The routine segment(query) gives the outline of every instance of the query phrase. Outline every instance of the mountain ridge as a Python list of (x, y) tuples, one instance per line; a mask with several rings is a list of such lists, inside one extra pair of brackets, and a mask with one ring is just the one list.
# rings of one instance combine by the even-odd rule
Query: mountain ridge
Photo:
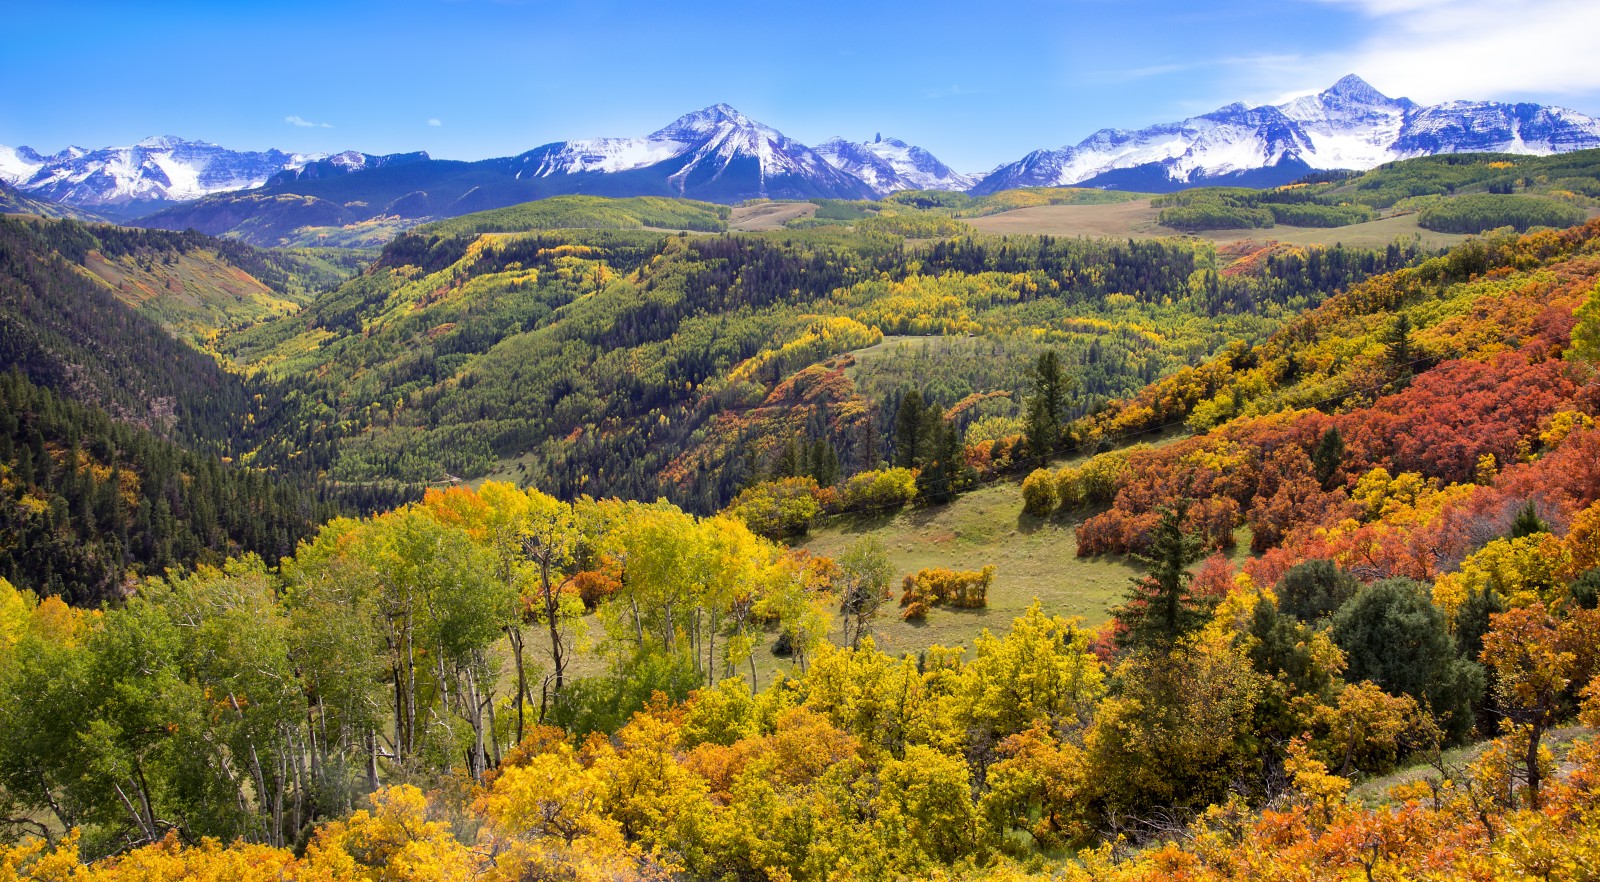
[(286, 152), (275, 148), (264, 151), (234, 151), (209, 142), (156, 135), (126, 146), (114, 146), (91, 150), (72, 145), (48, 157), (29, 147), (0, 147), (0, 180), (35, 198), (40, 198), (123, 218), (135, 217), (171, 204), (262, 186), (275, 175), (325, 158), (327, 154)]
[(990, 173), (971, 190), (975, 195), (1028, 186), (1107, 186), (1122, 189), (1132, 180), (1157, 193), (1215, 182), (1267, 186), (1287, 183), (1310, 171), (1342, 169), (1367, 170), (1390, 161), (1444, 153), (1495, 152), (1543, 155), (1600, 146), (1600, 120), (1559, 106), (1460, 100), (1425, 106), (1406, 98), (1392, 99), (1352, 73), (1319, 93), (1275, 105), (1249, 106), (1241, 102), (1177, 122), (1152, 125), (1139, 130), (1101, 129), (1074, 145), (1035, 151)]
[(1070, 186), (1163, 193), (1198, 185), (1278, 186), (1324, 169), (1368, 169), (1399, 159), (1446, 153), (1499, 152), (1541, 155), (1600, 146), (1600, 120), (1566, 108), (1527, 103), (1456, 101), (1432, 105), (1387, 96), (1356, 75), (1348, 75), (1321, 92), (1274, 105), (1232, 104), (1189, 119), (1137, 129), (1101, 129), (1068, 148), (1035, 150), (982, 176), (959, 173), (924, 148), (879, 135), (861, 143), (833, 137), (812, 148), (722, 103), (686, 114), (645, 136), (558, 140), (512, 156), (469, 161), (435, 159), (424, 151), (378, 155), (349, 151), (336, 154), (244, 153), (168, 136), (146, 139), (128, 148), (68, 148), (47, 157), (28, 147), (0, 147), (0, 179), (27, 197), (61, 203), (149, 227), (241, 235), (261, 246), (287, 243), (304, 227), (344, 228), (376, 222), (410, 225), (560, 195), (677, 197), (729, 204), (752, 200), (876, 199), (907, 189), (951, 190), (985, 195), (1009, 188)]

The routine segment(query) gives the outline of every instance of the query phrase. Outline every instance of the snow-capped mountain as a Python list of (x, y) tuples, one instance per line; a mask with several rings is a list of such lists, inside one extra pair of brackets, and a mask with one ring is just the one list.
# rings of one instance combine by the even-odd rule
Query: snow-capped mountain
[(866, 182), (879, 196), (902, 190), (967, 190), (976, 183), (977, 177), (956, 172), (928, 151), (893, 138), (885, 139), (878, 135), (871, 141), (857, 143), (834, 137), (817, 146), (815, 151), (831, 165)]
[(394, 165), (431, 160), (429, 154), (424, 151), (383, 155), (366, 154), (355, 151), (347, 151), (336, 154), (314, 157), (309, 161), (302, 164), (288, 166), (273, 176), (266, 182), (266, 186), (283, 185), (291, 182), (332, 178)]
[(0, 147), (0, 178), (31, 196), (91, 209), (136, 209), (195, 199), (217, 193), (257, 187), (284, 170), (298, 168), (325, 155), (288, 153), (276, 149), (263, 152), (235, 152), (210, 143), (169, 137), (151, 137), (130, 146), (88, 150), (74, 146), (47, 157), (28, 147)]
[(834, 167), (814, 150), (720, 103), (682, 117), (645, 137), (587, 139), (550, 143), (517, 156), (469, 162), (431, 159), (424, 152), (378, 157), (343, 153), (280, 172), (259, 189), (213, 195), (189, 204), (171, 207), (139, 219), (140, 225), (166, 229), (192, 228), (215, 235), (232, 232), (266, 245), (298, 227), (352, 224), (380, 216), (412, 221), (456, 216), (564, 194), (582, 194), (611, 197), (662, 196), (731, 203), (757, 198), (792, 199), (872, 199), (877, 195), (866, 182)]
[(1254, 107), (1238, 103), (1189, 120), (1137, 130), (1105, 129), (1071, 147), (1036, 151), (989, 174), (972, 189), (979, 194), (1016, 187), (1080, 185), (1163, 191), (1204, 183), (1233, 182), (1258, 186), (1284, 183), (1314, 169), (1368, 169), (1389, 161), (1431, 154), (1488, 151), (1543, 155), (1600, 146), (1600, 120), (1563, 108), (1526, 104), (1457, 101), (1431, 106), (1385, 96), (1353, 74), (1319, 94), (1301, 97), (1281, 105)]
[(669, 194), (718, 201), (737, 201), (750, 198), (871, 198), (875, 193), (860, 180), (837, 169), (816, 152), (771, 127), (750, 119), (727, 104), (717, 104), (684, 116), (645, 137), (583, 139), (545, 145), (513, 159), (516, 179), (568, 180), (579, 186), (584, 176), (626, 174), (663, 179)]

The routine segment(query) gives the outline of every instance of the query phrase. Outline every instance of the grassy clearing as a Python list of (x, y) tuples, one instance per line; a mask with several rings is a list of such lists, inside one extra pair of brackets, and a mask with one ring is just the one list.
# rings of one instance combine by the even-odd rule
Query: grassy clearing
[[(1100, 205), (1052, 205), (1025, 208), (964, 220), (979, 231), (997, 234), (1043, 234), (1059, 236), (1107, 237), (1144, 239), (1177, 237), (1186, 235), (1156, 223), (1158, 210), (1152, 207), (1149, 198), (1135, 201)], [(1329, 228), (1296, 227), (1280, 224), (1267, 229), (1217, 230), (1188, 235), (1220, 243), (1248, 241), (1267, 242), (1276, 241), (1299, 246), (1344, 244), (1348, 246), (1384, 247), (1399, 237), (1420, 236), (1422, 243), (1429, 248), (1447, 247), (1465, 240), (1467, 236), (1429, 231), (1417, 226), (1415, 212), (1343, 227)]]
[[(1019, 483), (1006, 481), (968, 492), (947, 506), (908, 509), (894, 515), (868, 519), (843, 519), (818, 527), (795, 545), (816, 554), (836, 556), (864, 534), (873, 533), (884, 543), (897, 572), (892, 600), (886, 601), (872, 631), (877, 647), (892, 654), (915, 653), (934, 645), (969, 647), (984, 628), (999, 634), (1037, 598), (1047, 613), (1081, 617), (1090, 625), (1109, 620), (1111, 608), (1123, 600), (1130, 580), (1142, 571), (1133, 561), (1117, 557), (1077, 558), (1074, 533), (1078, 518), (1039, 519), (1023, 514)], [(996, 568), (986, 610), (935, 609), (918, 625), (902, 621), (897, 603), (900, 577), (924, 568), (980, 569), (992, 563)], [(605, 634), (597, 616), (589, 615), (580, 627), (588, 633), (586, 644), (570, 657), (570, 676), (598, 675), (605, 669), (595, 645)], [(755, 655), (758, 678), (763, 687), (792, 662), (769, 651), (777, 634), (768, 634)], [(548, 666), (543, 634), (529, 632), (530, 663)], [(841, 639), (841, 623), (835, 614), (829, 636), (835, 642)]]
[(757, 232), (783, 229), (785, 224), (791, 220), (813, 217), (819, 208), (816, 204), (808, 202), (764, 202), (751, 205), (735, 207), (729, 220), (729, 228), (736, 231)]
[(813, 553), (836, 556), (864, 534), (874, 533), (884, 544), (899, 576), (932, 566), (972, 571), (991, 564), (996, 567), (988, 608), (980, 610), (935, 609), (921, 625), (901, 621), (894, 601), (887, 602), (874, 630), (879, 647), (892, 653), (915, 652), (933, 645), (967, 645), (984, 628), (1001, 632), (1037, 598), (1048, 613), (1082, 617), (1092, 625), (1108, 620), (1110, 608), (1122, 600), (1130, 578), (1141, 572), (1132, 562), (1117, 558), (1077, 558), (1074, 531), (1076, 519), (1037, 519), (1023, 513), (1019, 485), (1008, 481), (971, 491), (945, 506), (905, 510), (892, 516), (841, 521), (814, 530), (800, 545)]

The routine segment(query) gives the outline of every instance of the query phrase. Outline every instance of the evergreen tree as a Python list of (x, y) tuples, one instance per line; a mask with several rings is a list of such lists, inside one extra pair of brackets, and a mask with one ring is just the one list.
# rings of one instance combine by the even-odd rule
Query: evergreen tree
[(925, 406), (921, 394), (915, 390), (909, 390), (903, 397), (896, 415), (894, 445), (894, 464), (899, 467), (913, 468), (918, 466), (922, 459), (924, 434), (926, 426)]
[(1152, 532), (1149, 553), (1134, 557), (1149, 568), (1147, 575), (1133, 579), (1127, 602), (1112, 611), (1126, 629), (1117, 639), (1121, 648), (1136, 651), (1167, 652), (1186, 636), (1200, 629), (1209, 619), (1215, 600), (1193, 594), (1190, 589), (1193, 576), (1187, 569), (1204, 555), (1203, 537), (1185, 531), (1183, 524), (1186, 504), (1159, 509), (1159, 520)]
[(1405, 314), (1401, 313), (1383, 339), (1393, 374), (1398, 379), (1408, 378), (1413, 372), (1411, 362), (1415, 359), (1411, 340), (1412, 324)]
[(965, 470), (964, 451), (959, 432), (953, 425), (940, 421), (929, 433), (929, 454), (919, 480), (924, 498), (930, 503), (941, 504), (949, 502), (962, 484)]
[(1579, 608), (1586, 609), (1595, 609), (1600, 606), (1600, 568), (1593, 568), (1579, 575), (1569, 588), (1569, 597), (1572, 603)]
[(1428, 586), (1403, 578), (1392, 578), (1369, 585), (1341, 608), (1332, 619), (1330, 635), (1349, 660), (1344, 677), (1352, 684), (1368, 679), (1390, 694), (1411, 696), (1437, 716), (1452, 740), (1465, 739), (1474, 725), (1474, 706), (1481, 700), (1485, 689), (1484, 672), (1478, 665), (1459, 656), (1456, 641), (1452, 639), (1444, 613), (1432, 603)]
[(1337, 427), (1330, 426), (1322, 436), (1311, 456), (1315, 477), (1324, 490), (1329, 487), (1343, 462), (1345, 451), (1345, 445)]
[(1530, 499), (1518, 511), (1514, 519), (1509, 532), (1510, 538), (1515, 539), (1550, 532), (1550, 526), (1539, 517), (1534, 501)]
[(802, 475), (805, 470), (800, 450), (796, 441), (792, 437), (786, 444), (774, 468), (774, 478), (790, 478)]
[(1065, 399), (1071, 380), (1064, 374), (1058, 354), (1053, 350), (1047, 350), (1040, 354), (1032, 373), (1033, 390), (1026, 404), (1026, 433), (1030, 454), (1041, 459), (1049, 456), (1060, 443), (1065, 412)]
[(1470, 589), (1456, 614), (1455, 637), (1459, 654), (1465, 659), (1476, 659), (1482, 654), (1483, 638), (1491, 629), (1491, 617), (1508, 609), (1503, 596), (1491, 586), (1482, 590)]
[(1356, 579), (1343, 571), (1329, 560), (1313, 559), (1296, 565), (1288, 570), (1278, 584), (1275, 591), (1280, 611), (1302, 622), (1315, 622), (1330, 616), (1359, 591), (1360, 586)]

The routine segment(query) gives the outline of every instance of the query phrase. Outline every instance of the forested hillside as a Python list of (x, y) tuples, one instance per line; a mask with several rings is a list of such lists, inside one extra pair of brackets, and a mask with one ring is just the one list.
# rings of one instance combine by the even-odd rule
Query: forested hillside
[[(43, 222), (0, 218), (0, 280), (4, 301), (1, 368), (22, 370), (34, 383), (186, 443), (201, 445), (221, 454), (242, 434), (253, 392), (242, 377), (228, 371), (212, 357), (173, 337), (157, 320), (123, 302), (117, 289), (82, 268), (92, 253), (113, 259), (138, 252), (142, 238), (160, 246), (177, 237), (168, 234), (85, 226), (68, 222)], [(157, 260), (173, 251), (157, 252)]]
[[(252, 558), (143, 581), (124, 606), (86, 613), (0, 585), (0, 779), (17, 830), (39, 835), (0, 854), (22, 879), (44, 879), (101, 854), (84, 878), (354, 878), (1227, 879), (1297, 878), (1582, 879), (1600, 833), (1595, 803), (1600, 676), (1600, 222), (1580, 229), (1496, 239), (1357, 284), (1273, 334), (1064, 427), (1081, 441), (1187, 416), (1195, 438), (1098, 456), (1091, 465), (1031, 479), (1035, 496), (1106, 508), (1081, 528), (1109, 548), (1137, 548), (1146, 567), (1104, 628), (1033, 607), (1001, 632), (895, 659), (871, 640), (880, 616), (929, 616), (928, 605), (982, 609), (988, 574), (926, 571), (905, 579), (896, 611), (883, 546), (868, 536), (833, 561), (764, 540), (732, 516), (696, 518), (666, 503), (558, 499), (501, 483), (431, 492), (421, 502), (366, 519), (333, 521), (275, 570)], [(1244, 527), (1261, 552), (1238, 567), (1208, 552)], [(755, 653), (787, 658), (778, 677), (757, 675)], [(1384, 793), (1354, 790), (1409, 765)], [(603, 661), (579, 673), (580, 653)]]
[(5, 404), (0, 423), (0, 570), (18, 586), (88, 605), (120, 598), (133, 577), (252, 551), (273, 562), (332, 514), (405, 499), (406, 491), (385, 488), (318, 485), (317, 476), (286, 458), (271, 472), (234, 466), (272, 432), (280, 391), (242, 376), (186, 341), (212, 337), (223, 327), (291, 309), (316, 286), (338, 278), (339, 268), (315, 255), (271, 254), (193, 234), (161, 233), (96, 225), (0, 218), (0, 380)]
[[(293, 312), (219, 330), (216, 359), (169, 337), (74, 260), (116, 240), (77, 226), (13, 228), (19, 338), (69, 371), (4, 375), (0, 481), (0, 817), (15, 845), (0, 846), (0, 870), (21, 879), (245, 878), (900, 879), (1579, 878), (1600, 834), (1593, 803), (1600, 638), (1600, 225), (1490, 236), (1435, 256), (1398, 243), (1385, 251), (950, 235), (923, 241), (876, 217), (767, 234), (691, 236), (648, 231), (416, 232), (398, 238), (363, 272)], [(1071, 452), (1071, 466), (1033, 471), (1019, 487), (1031, 519), (1078, 518), (1077, 551), (1137, 564), (1109, 623), (1092, 627), (1038, 602), (1009, 624), (985, 617), (994, 568), (896, 570), (873, 528), (882, 512), (927, 505)], [(190, 379), (142, 354), (100, 355), (131, 340), (239, 391), (239, 412), (181, 412), (162, 425), (111, 419), (117, 386), (74, 386), (79, 373), (178, 389)], [(971, 622), (958, 644), (893, 656), (873, 639), (890, 615), (909, 624)], [(781, 543), (826, 511), (860, 519), (856, 537), (833, 559)], [(494, 473), (521, 479), (435, 489), (394, 508), (409, 486)]]
[(0, 375), (0, 572), (16, 586), (86, 606), (121, 599), (133, 576), (204, 562), (219, 564), (226, 558), (251, 551), (272, 562), (293, 550), (296, 542), (341, 509), (325, 493), (316, 493), (310, 480), (227, 466), (214, 453), (190, 451), (153, 433), (39, 387), (18, 372)]
[[(307, 378), (289, 397), (299, 425), (289, 437), (318, 467), (341, 479), (423, 482), (501, 474), (532, 481), (561, 495), (667, 496), (701, 512), (719, 509), (746, 483), (774, 474), (788, 439), (826, 446), (846, 477), (892, 459), (892, 417), (908, 388), (954, 416), (959, 434), (988, 417), (1017, 421), (1020, 384), (1038, 351), (1054, 346), (1077, 379), (1068, 408), (1080, 415), (1239, 339), (1259, 339), (1289, 316), (1347, 283), (1416, 260), (1417, 250), (1277, 249), (1242, 256), (1191, 244), (1094, 242), (1042, 238), (909, 240), (888, 225), (713, 237), (594, 231), (571, 231), (483, 236), (418, 231), (396, 238), (369, 271), (295, 316), (226, 335), (217, 344), (230, 358), (280, 380)], [(972, 371), (914, 378), (853, 363), (847, 354), (897, 334), (962, 339), (1000, 356), (971, 363)]]
[(1566, 227), (1582, 222), (1600, 197), (1600, 151), (1588, 150), (1543, 157), (1477, 153), (1424, 157), (1389, 163), (1364, 173), (1320, 173), (1282, 187), (1260, 190), (1244, 188), (1201, 188), (1155, 199), (1161, 224), (1183, 231), (1272, 227), (1277, 224), (1305, 227), (1341, 227), (1371, 221), (1381, 216), (1416, 213), (1423, 229), (1459, 233), (1479, 233), (1504, 227), (1523, 232), (1534, 226)]

